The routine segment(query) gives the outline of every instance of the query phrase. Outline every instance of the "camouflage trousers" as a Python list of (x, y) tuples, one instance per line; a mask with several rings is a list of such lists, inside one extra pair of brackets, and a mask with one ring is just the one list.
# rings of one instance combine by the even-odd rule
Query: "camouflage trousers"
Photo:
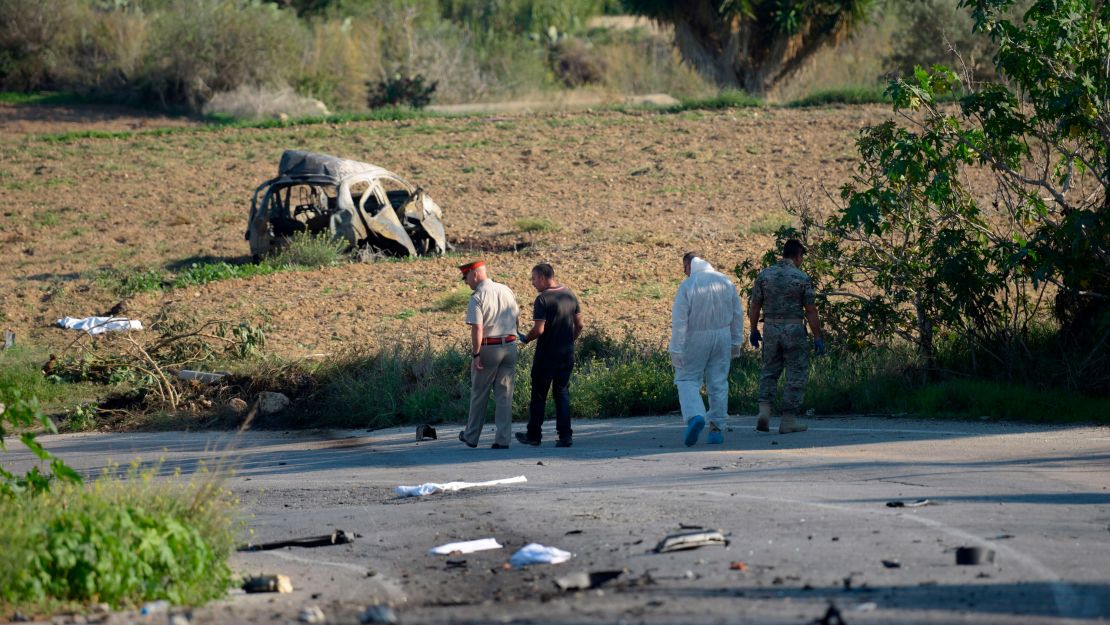
[(809, 349), (807, 333), (804, 324), (783, 324), (765, 323), (763, 334), (762, 361), (762, 371), (759, 383), (758, 398), (759, 402), (773, 402), (774, 400), (780, 376), (785, 368), (786, 376), (782, 407), (783, 411), (797, 411), (802, 403), (809, 370)]

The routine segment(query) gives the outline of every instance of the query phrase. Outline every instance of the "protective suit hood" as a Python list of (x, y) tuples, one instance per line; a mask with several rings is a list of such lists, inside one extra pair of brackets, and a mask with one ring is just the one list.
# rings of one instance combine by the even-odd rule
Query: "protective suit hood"
[(691, 261), (691, 267), (690, 272), (691, 276), (697, 273), (708, 271), (714, 271), (714, 269), (709, 262), (699, 257), (694, 257)]

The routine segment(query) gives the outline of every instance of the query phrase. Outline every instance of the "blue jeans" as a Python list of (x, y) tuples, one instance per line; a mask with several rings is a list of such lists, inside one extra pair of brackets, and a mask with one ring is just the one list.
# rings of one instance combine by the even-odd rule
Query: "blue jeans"
[(560, 366), (534, 365), (531, 372), (531, 396), (529, 408), (529, 421), (527, 427), (527, 437), (531, 440), (539, 442), (542, 438), (542, 425), (544, 421), (546, 401), (549, 389), (551, 390), (555, 406), (556, 416), (556, 430), (560, 440), (568, 440), (572, 439), (569, 387), (569, 380), (573, 367), (573, 363)]

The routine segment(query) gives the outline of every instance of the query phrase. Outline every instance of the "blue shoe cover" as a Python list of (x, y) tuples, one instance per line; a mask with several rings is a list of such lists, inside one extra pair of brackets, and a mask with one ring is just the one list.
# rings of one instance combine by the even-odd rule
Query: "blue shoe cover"
[(724, 440), (723, 433), (719, 430), (711, 430), (707, 435), (706, 444), (723, 444)]
[(696, 416), (691, 418), (687, 425), (684, 441), (685, 445), (689, 447), (696, 444), (701, 432), (705, 426), (705, 422), (703, 416)]

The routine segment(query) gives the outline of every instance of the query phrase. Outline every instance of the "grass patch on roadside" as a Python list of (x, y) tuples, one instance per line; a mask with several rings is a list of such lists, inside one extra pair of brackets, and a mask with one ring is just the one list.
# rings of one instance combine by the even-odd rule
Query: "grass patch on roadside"
[(871, 104), (887, 104), (890, 100), (885, 94), (885, 86), (860, 86), (816, 91), (784, 104), (791, 108), (798, 108), (824, 106), (842, 104), (848, 105)]
[(456, 288), (456, 289), (440, 297), (430, 310), (437, 312), (459, 312), (465, 310), (473, 292), (468, 288)]
[[(47, 411), (78, 405), (95, 397), (96, 390), (92, 385), (61, 383), (52, 380), (43, 375), (42, 369), (49, 355), (43, 350), (21, 345), (17, 345), (11, 348), (0, 351), (0, 389), (18, 389), (22, 397), (37, 397)], [(4, 401), (4, 397), (0, 394), (0, 402)]]
[(793, 217), (785, 213), (773, 213), (771, 214), (762, 215), (748, 225), (746, 230), (748, 234), (773, 234), (783, 227), (789, 226), (793, 224)]
[(165, 600), (175, 605), (197, 605), (225, 596), (233, 578), (227, 563), (238, 528), (235, 498), (216, 475), (203, 475), (190, 482), (155, 480), (156, 469), (140, 471), (135, 466), (123, 477), (106, 474), (88, 485), (55, 483), (47, 492), (37, 495), (24, 494), (0, 501), (0, 554), (0, 608), (5, 615), (16, 609), (30, 614), (46, 614), (101, 602), (116, 608), (137, 606), (146, 601)]

